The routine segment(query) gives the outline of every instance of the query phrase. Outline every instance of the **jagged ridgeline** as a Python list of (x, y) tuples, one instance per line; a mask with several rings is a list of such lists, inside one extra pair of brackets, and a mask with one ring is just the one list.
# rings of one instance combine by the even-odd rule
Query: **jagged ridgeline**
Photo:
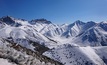
[[(27, 20), (21, 19), (16, 19), (10, 16), (6, 16), (1, 18), (0, 19), (0, 30), (2, 30), (6, 27), (9, 29), (5, 30), (7, 29), (3, 30), (6, 32), (2, 33), (4, 34), (0, 33), (0, 58), (7, 59), (8, 59), (10, 63), (13, 63), (17, 65), (63, 65), (63, 64), (50, 58), (46, 56), (42, 55), (45, 51), (49, 50), (49, 48), (45, 46), (47, 45), (43, 44), (47, 41), (44, 40), (50, 41), (47, 39), (42, 39), (46, 36), (44, 36), (38, 32), (35, 37), (35, 33), (36, 32), (37, 32), (37, 30), (35, 29), (32, 31), (29, 30), (32, 28), (30, 28), (26, 30), (21, 30), (20, 26), (21, 27), (23, 28), (23, 25), (26, 25), (28, 27), (32, 27), (28, 24), (30, 23), (30, 24), (34, 23), (32, 22), (33, 21), (38, 22), (39, 23), (42, 21), (44, 22), (42, 23), (50, 24), (47, 22), (51, 22), (46, 20), (47, 19), (42, 19), (32, 20), (31, 22), (25, 21)], [(12, 33), (12, 30), (9, 30), (12, 28), (8, 28), (8, 26), (10, 27), (17, 28), (17, 31), (14, 30)], [(7, 33), (9, 33), (9, 37), (8, 35)], [(14, 38), (14, 34), (15, 32), (15, 36)], [(25, 35), (24, 37), (22, 36)], [(40, 22), (39, 22), (37, 21), (40, 21)], [(26, 28), (25, 26), (24, 28)], [(28, 30), (29, 32), (27, 32)], [(33, 31), (35, 31), (34, 33)], [(20, 32), (21, 31), (23, 32)]]
[(29, 21), (22, 19), (16, 18), (9, 16), (5, 16), (0, 18), (0, 57), (5, 59), (7, 60), (8, 58), (9, 62), (10, 63), (14, 63), (18, 65), (58, 65), (63, 65), (61, 64), (68, 65), (106, 65), (107, 63), (107, 41), (107, 23), (106, 21), (100, 22), (96, 22), (98, 23), (91, 21), (87, 22), (83, 22), (79, 20), (78, 20), (70, 24), (64, 24), (60, 25), (54, 24), (52, 22), (45, 19), (44, 18), (40, 19), (34, 19), (30, 21)]

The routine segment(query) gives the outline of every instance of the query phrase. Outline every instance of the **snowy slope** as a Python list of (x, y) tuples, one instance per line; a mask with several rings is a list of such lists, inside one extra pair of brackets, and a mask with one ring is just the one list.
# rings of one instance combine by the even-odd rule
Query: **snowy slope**
[(81, 34), (76, 37), (75, 38), (72, 42), (72, 43), (76, 43), (82, 46), (88, 46), (86, 45), (90, 46), (88, 45), (93, 46), (106, 46), (107, 44), (107, 29), (106, 31), (107, 27), (107, 24), (103, 22), (99, 23), (98, 23), (84, 32), (84, 33)]
[(94, 50), (92, 50), (94, 49), (88, 46), (88, 47), (71, 46), (70, 44), (66, 44), (62, 45), (54, 49), (48, 51), (43, 54), (51, 58), (61, 62), (65, 65), (106, 65), (102, 59), (100, 58), (98, 54), (96, 54)]
[[(28, 38), (33, 41), (40, 42), (45, 42), (45, 45), (51, 47), (48, 45), (53, 45), (55, 46), (57, 42), (57, 45), (63, 44), (64, 42), (64, 45), (66, 41), (66, 43), (70, 43), (73, 44), (71, 43), (77, 44), (83, 46), (89, 46), (87, 45), (94, 46), (105, 46), (107, 45), (106, 40), (107, 32), (106, 34), (107, 28), (106, 30), (107, 24), (106, 22), (96, 23), (92, 21), (85, 23), (81, 21), (78, 20), (71, 24), (66, 24), (60, 25), (54, 24), (49, 21), (45, 19), (36, 19), (31, 21), (27, 21), (22, 19), (17, 19), (12, 17), (6, 16), (7, 17), (2, 17), (0, 20), (1, 22), (0, 27), (4, 29), (1, 29), (1, 36), (4, 37), (5, 37), (14, 36), (13, 39), (22, 38), (26, 39)], [(12, 30), (11, 29), (16, 31), (9, 31)], [(3, 30), (3, 34), (2, 33)], [(4, 34), (4, 36), (2, 35)], [(26, 35), (23, 35), (24, 34)]]
[(42, 45), (49, 46), (47, 45), (51, 45), (48, 43), (56, 43), (49, 40), (49, 39), (40, 33), (35, 29), (35, 27), (29, 25), (25, 25), (17, 27), (7, 25), (3, 27), (0, 29), (0, 36), (1, 38), (10, 39), (16, 43), (17, 43), (23, 46), (33, 50), (34, 47), (31, 45), (32, 44), (28, 42), (31, 41), (39, 43)]
[(103, 47), (99, 46), (101, 47), (95, 47), (93, 48), (95, 51), (106, 64), (107, 64), (107, 46), (101, 46)]
[(0, 65), (17, 65), (12, 63), (11, 63), (6, 59), (4, 59), (0, 58)]
[(63, 65), (57, 61), (54, 61), (54, 60), (40, 54), (31, 50), (24, 47), (18, 44), (16, 44), (12, 42), (10, 42), (5, 39), (0, 38), (0, 62), (1, 62), (0, 65), (1, 65), (1, 63), (4, 63), (2, 65), (4, 64), (7, 65)]
[[(96, 23), (92, 21), (85, 23), (79, 20), (75, 21), (75, 22), (70, 24), (66, 24), (60, 25), (54, 24), (51, 22), (45, 19), (36, 19), (29, 21), (22, 19), (18, 19), (13, 17), (7, 16), (0, 18), (0, 38), (6, 39), (4, 40), (7, 41), (7, 40), (12, 43), (14, 43), (23, 47), (27, 49), (29, 49), (34, 52), (37, 52), (41, 54), (44, 53), (46, 56), (56, 60), (63, 63), (63, 64), (68, 65), (92, 65), (90, 64), (97, 65), (103, 65), (107, 64), (106, 51), (107, 48), (104, 46), (107, 46), (107, 22), (102, 22)], [(6, 42), (4, 42), (0, 39), (0, 42), (3, 43), (4, 47)], [(104, 55), (100, 53), (102, 53), (103, 51)], [(50, 51), (47, 51), (48, 50)]]

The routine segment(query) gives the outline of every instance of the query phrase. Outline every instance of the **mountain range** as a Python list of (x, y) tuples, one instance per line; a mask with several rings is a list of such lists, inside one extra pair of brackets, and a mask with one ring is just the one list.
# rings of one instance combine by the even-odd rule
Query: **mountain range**
[(29, 21), (22, 19), (16, 18), (9, 16), (5, 16), (0, 18), (0, 58), (2, 58), (5, 60), (9, 59), (7, 60), (12, 61), (8, 63), (10, 63), (18, 65), (18, 64), (21, 65), (107, 65), (107, 27), (107, 23), (106, 21), (100, 22), (88, 21), (90, 22), (83, 22), (79, 20), (76, 21), (70, 24), (64, 24), (60, 25), (54, 24), (52, 22), (45, 19), (36, 19)]

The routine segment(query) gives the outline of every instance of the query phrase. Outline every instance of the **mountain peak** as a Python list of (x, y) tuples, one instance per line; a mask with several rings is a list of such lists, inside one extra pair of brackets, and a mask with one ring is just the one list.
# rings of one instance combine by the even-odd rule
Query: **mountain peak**
[(96, 24), (94, 21), (90, 21), (85, 24), (87, 25), (91, 25), (92, 26)]
[(0, 17), (0, 21), (1, 21), (9, 25), (10, 24), (14, 24), (15, 22), (13, 17), (9, 16), (5, 16), (1, 18)]
[(13, 17), (9, 16), (5, 16), (1, 18), (0, 17), (0, 21), (7, 24), (8, 25), (12, 26), (16, 26), (17, 27), (22, 25), (14, 20), (18, 20)]
[(8, 15), (6, 16), (5, 16), (1, 18), (0, 19), (14, 19), (14, 17)]
[(51, 22), (43, 18), (39, 19), (35, 19), (30, 21), (31, 24), (41, 23), (50, 24)]
[(96, 23), (93, 21), (89, 21), (86, 23)]
[(73, 23), (77, 24), (81, 24), (79, 25), (85, 24), (85, 23), (79, 20), (78, 20)]

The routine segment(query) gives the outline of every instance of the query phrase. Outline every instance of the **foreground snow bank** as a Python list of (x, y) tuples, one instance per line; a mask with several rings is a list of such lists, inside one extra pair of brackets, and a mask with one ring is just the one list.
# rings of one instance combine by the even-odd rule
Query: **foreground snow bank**
[(14, 64), (10, 62), (6, 59), (4, 59), (0, 58), (0, 65), (17, 65), (15, 64)]

